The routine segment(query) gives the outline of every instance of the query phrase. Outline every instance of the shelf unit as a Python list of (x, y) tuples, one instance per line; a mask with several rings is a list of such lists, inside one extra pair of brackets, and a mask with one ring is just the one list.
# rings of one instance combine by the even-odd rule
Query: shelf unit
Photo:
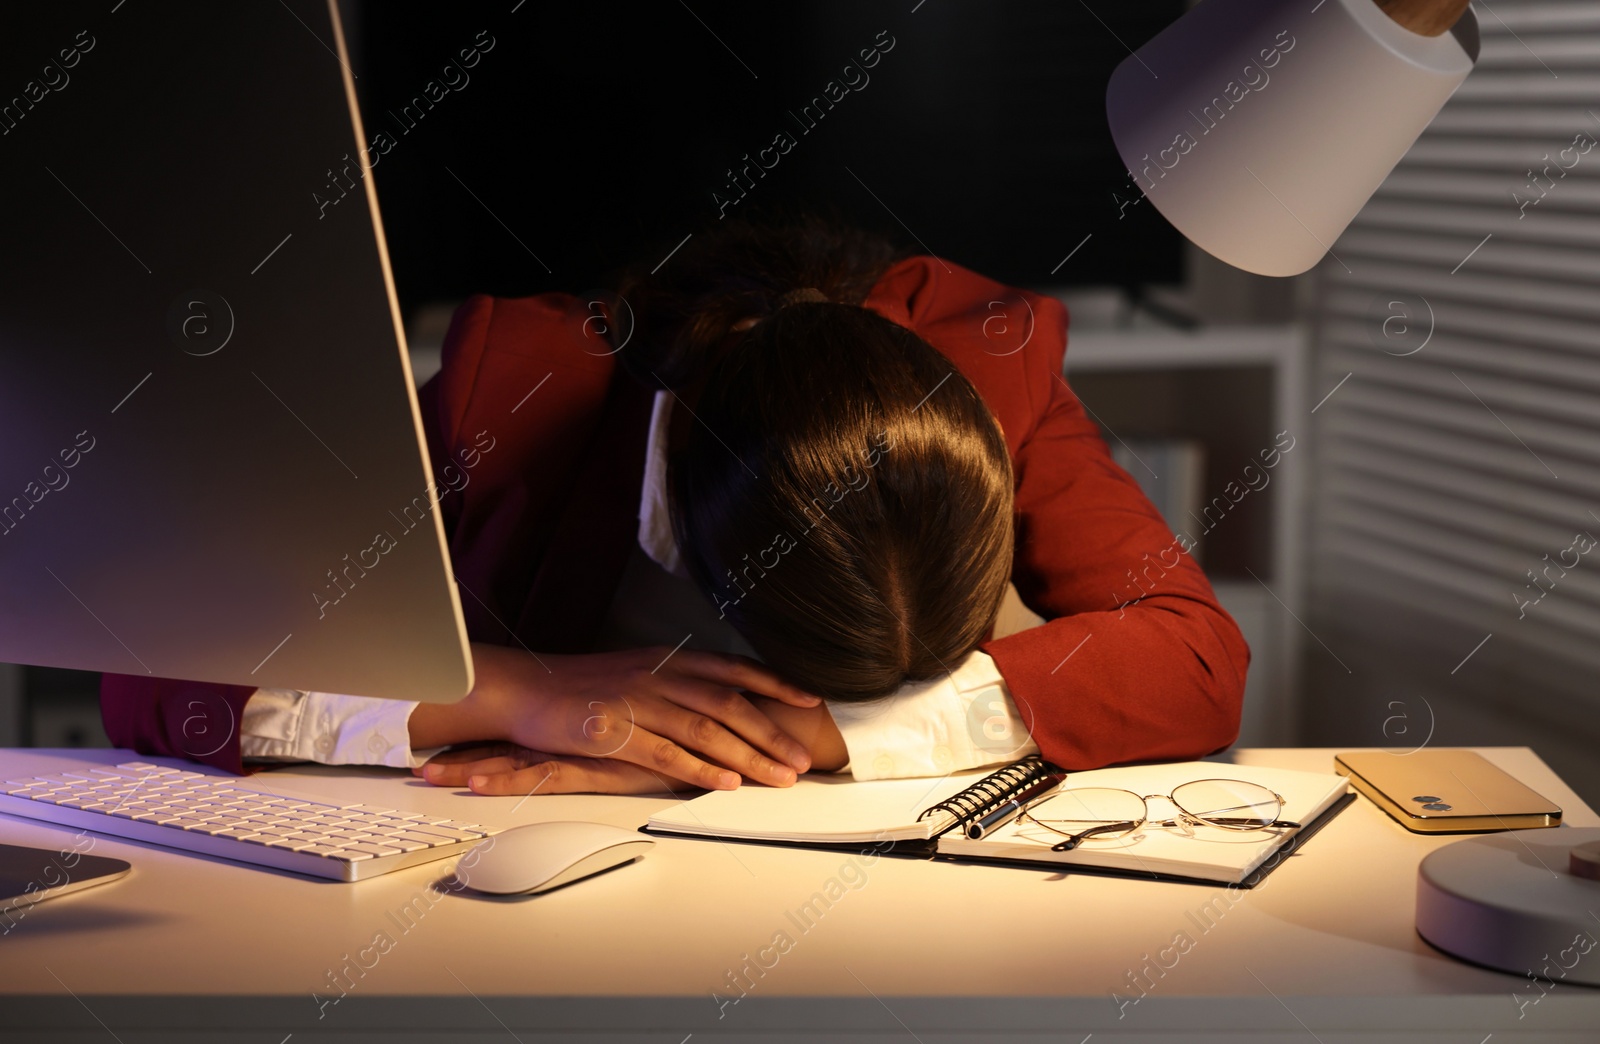
[(1241, 746), (1289, 746), (1295, 741), (1299, 718), (1298, 661), (1304, 639), (1316, 640), (1303, 625), (1305, 504), (1311, 465), (1310, 417), (1305, 394), (1308, 329), (1302, 324), (1208, 326), (1190, 332), (1159, 325), (1144, 317), (1113, 323), (1095, 302), (1060, 294), (1071, 315), (1064, 376), (1112, 443), (1139, 438), (1194, 438), (1206, 448), (1202, 503), (1210, 503), (1250, 462), (1259, 465), (1259, 450), (1273, 448), (1276, 434), (1287, 431), (1295, 440), (1260, 489), (1247, 492), (1201, 541), (1200, 558), (1221, 603), (1238, 623), (1253, 652), (1239, 740)]

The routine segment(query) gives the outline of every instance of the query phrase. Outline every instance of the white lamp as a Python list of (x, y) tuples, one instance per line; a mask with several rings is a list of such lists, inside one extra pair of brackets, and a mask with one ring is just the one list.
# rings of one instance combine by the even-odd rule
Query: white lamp
[(1118, 65), (1107, 86), (1107, 110), (1112, 136), (1131, 176), (1126, 196), (1147, 198), (1186, 238), (1228, 264), (1264, 276), (1300, 275), (1319, 261), (1475, 65), (1479, 48), (1477, 20), (1464, 0), (1204, 0)]

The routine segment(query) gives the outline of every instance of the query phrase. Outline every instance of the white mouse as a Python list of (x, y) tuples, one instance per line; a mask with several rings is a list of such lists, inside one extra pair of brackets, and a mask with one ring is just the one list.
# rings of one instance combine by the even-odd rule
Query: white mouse
[(557, 821), (516, 826), (485, 839), (463, 853), (456, 867), (456, 876), (473, 891), (495, 894), (539, 893), (639, 858), (656, 843), (636, 832), (604, 824), (572, 821)]

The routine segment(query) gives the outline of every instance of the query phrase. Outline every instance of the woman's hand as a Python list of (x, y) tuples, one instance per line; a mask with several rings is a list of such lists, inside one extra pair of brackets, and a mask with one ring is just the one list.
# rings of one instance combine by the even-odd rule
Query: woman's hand
[(697, 789), (691, 784), (659, 774), (641, 766), (617, 759), (574, 756), (559, 756), (509, 743), (493, 743), (460, 747), (439, 753), (413, 772), (434, 785), (464, 787), (482, 795), (557, 794), (583, 793), (640, 794), (687, 791)]
[(849, 762), (849, 754), (841, 734), (826, 704), (821, 702), (811, 707), (794, 705), (774, 699), (758, 696), (751, 699), (758, 711), (770, 719), (787, 734), (794, 737), (805, 746), (811, 756), (811, 771), (836, 772)]
[[(615, 759), (660, 776), (655, 789), (666, 788), (670, 779), (709, 789), (730, 789), (739, 786), (741, 774), (770, 785), (788, 786), (813, 763), (805, 746), (759, 710), (740, 692), (741, 688), (791, 708), (821, 708), (821, 700), (790, 685), (755, 660), (735, 655), (660, 647), (599, 654), (535, 656), (521, 649), (474, 643), (475, 685), (469, 696), (456, 705), (420, 704), (410, 719), (413, 748), (480, 740), (503, 740), (556, 759)], [(444, 782), (443, 765), (424, 775), (430, 782)]]
[[(610, 758), (559, 756), (507, 742), (458, 748), (436, 754), (424, 767), (412, 770), (436, 785), (469, 787), (473, 792), (488, 795), (579, 793), (642, 794), (691, 790), (691, 784), (665, 777), (639, 765)], [(842, 737), (825, 705), (797, 707), (766, 697), (751, 697), (756, 709), (810, 749), (813, 770), (836, 771), (849, 760)]]

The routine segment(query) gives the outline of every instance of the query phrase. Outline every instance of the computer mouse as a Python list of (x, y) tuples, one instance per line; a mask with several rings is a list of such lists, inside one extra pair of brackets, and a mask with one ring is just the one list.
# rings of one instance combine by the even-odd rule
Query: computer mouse
[(460, 856), (455, 875), (471, 890), (491, 894), (528, 894), (542, 892), (640, 858), (656, 842), (632, 831), (605, 824), (573, 821), (556, 821), (521, 825), (505, 830), (476, 844)]

